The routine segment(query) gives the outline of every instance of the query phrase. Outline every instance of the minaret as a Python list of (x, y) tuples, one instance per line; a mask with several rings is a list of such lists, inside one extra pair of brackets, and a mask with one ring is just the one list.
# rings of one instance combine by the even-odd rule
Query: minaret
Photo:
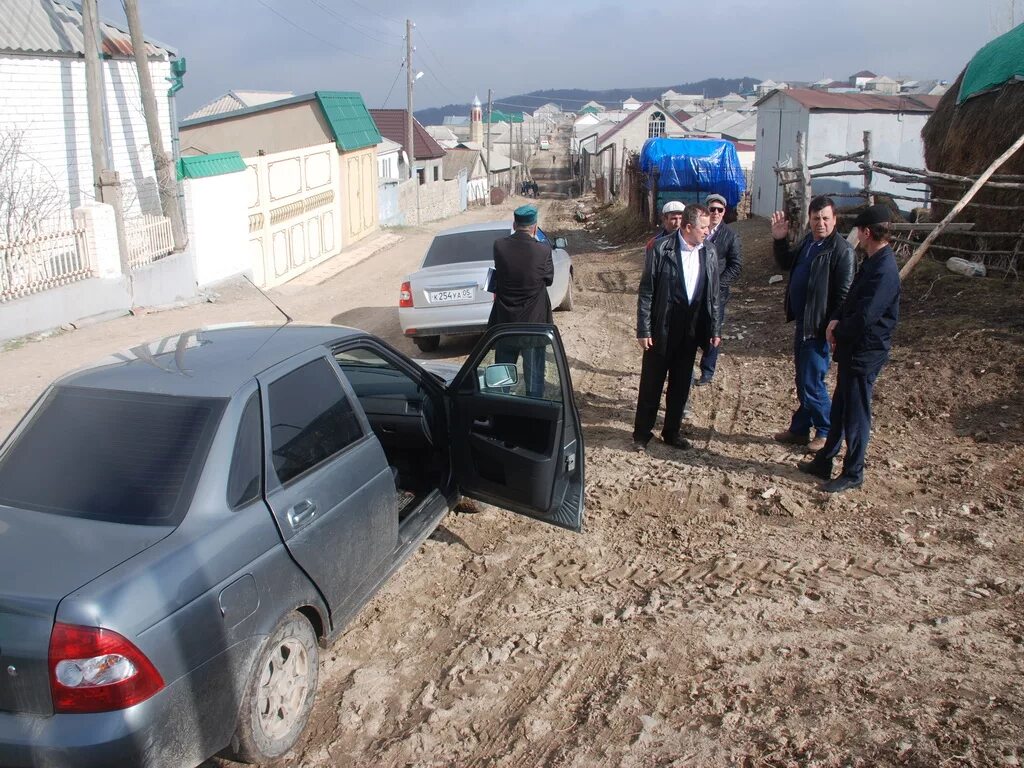
[(482, 110), (482, 105), (478, 96), (476, 94), (472, 103), (471, 114), (470, 133), (469, 138), (471, 142), (482, 143), (483, 139)]

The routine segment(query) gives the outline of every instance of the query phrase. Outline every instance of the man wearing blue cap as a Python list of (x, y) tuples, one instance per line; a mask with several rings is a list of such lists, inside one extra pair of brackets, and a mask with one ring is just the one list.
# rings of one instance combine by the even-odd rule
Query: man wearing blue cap
[[(853, 222), (858, 231), (859, 247), (866, 257), (843, 302), (828, 323), (826, 334), (837, 363), (837, 382), (832, 400), (830, 421), (832, 426), (825, 444), (810, 461), (799, 462), (798, 469), (828, 481), (822, 489), (832, 494), (862, 486), (865, 456), (871, 429), (871, 406), (874, 384), (889, 355), (892, 333), (899, 319), (900, 281), (894, 253), (889, 245), (891, 212), (887, 206), (879, 204), (868, 207)], [(842, 475), (831, 479), (833, 461), (845, 437), (846, 447)]]
[[(513, 234), (495, 241), (493, 248), (494, 268), (494, 300), (487, 327), (507, 323), (552, 323), (552, 311), (547, 288), (552, 284), (554, 273), (551, 243), (537, 241), (537, 208), (532, 205), (525, 205), (515, 209)], [(544, 346), (522, 350), (527, 393), (534, 396), (542, 396), (544, 381)], [(496, 362), (516, 362), (521, 350), (499, 347), (496, 351)]]

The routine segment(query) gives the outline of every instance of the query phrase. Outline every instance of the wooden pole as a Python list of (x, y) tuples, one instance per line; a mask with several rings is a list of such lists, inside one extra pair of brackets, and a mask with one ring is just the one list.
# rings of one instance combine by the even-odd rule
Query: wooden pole
[(412, 179), (415, 173), (414, 168), (415, 163), (413, 113), (413, 91), (414, 75), (412, 57), (413, 51), (412, 34), (413, 24), (411, 19), (406, 19), (406, 59), (407, 81), (407, 109), (406, 132), (406, 148), (408, 167), (408, 178)]
[(951, 222), (980, 190), (992, 175), (1024, 145), (1024, 133), (1017, 140), (993, 162), (939, 224), (926, 238), (916, 250), (901, 270), (900, 275), (902, 281), (925, 255), (929, 247)]
[(796, 136), (798, 173), (800, 196), (799, 234), (807, 229), (809, 222), (809, 214), (808, 209), (811, 191), (811, 180), (808, 165), (806, 137), (802, 131), (798, 131)]
[(142, 104), (158, 186), (162, 214), (170, 220), (175, 252), (183, 250), (187, 241), (180, 209), (175, 166), (170, 156), (165, 152), (157, 107), (137, 0), (123, 0), (138, 74)]
[(872, 136), (870, 131), (864, 131), (863, 135), (864, 153), (862, 165), (864, 178), (864, 192), (868, 205), (874, 205), (875, 201), (875, 197), (871, 190), (872, 174)]

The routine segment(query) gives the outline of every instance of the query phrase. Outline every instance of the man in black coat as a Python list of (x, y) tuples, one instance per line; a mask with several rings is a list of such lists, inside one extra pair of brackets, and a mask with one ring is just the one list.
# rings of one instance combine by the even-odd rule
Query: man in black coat
[[(494, 300), (487, 327), (505, 323), (552, 323), (552, 310), (547, 289), (553, 282), (554, 272), (551, 243), (537, 241), (537, 208), (531, 205), (524, 205), (514, 210), (514, 230), (511, 235), (496, 240), (493, 247), (494, 269)], [(527, 395), (543, 397), (545, 346), (523, 349), (506, 344), (496, 347), (496, 363), (515, 363), (522, 352)]]
[[(842, 303), (853, 279), (854, 259), (852, 248), (836, 230), (835, 203), (825, 195), (811, 199), (809, 206), (810, 231), (793, 250), (787, 246), (788, 223), (784, 212), (778, 211), (771, 216), (771, 229), (774, 240), (774, 257), (779, 267), (790, 271), (785, 300), (786, 321), (795, 321), (793, 348), (796, 390), (799, 404), (787, 429), (775, 434), (773, 439), (783, 443), (805, 445), (815, 452), (823, 447), (830, 432), (830, 400), (825, 379), (830, 365), (830, 349), (825, 335), (828, 321)], [(810, 436), (812, 426), (816, 433), (813, 440)]]
[[(874, 384), (881, 369), (888, 359), (892, 333), (899, 319), (900, 279), (894, 254), (889, 244), (890, 211), (885, 205), (874, 205), (862, 212), (855, 221), (859, 238), (859, 245), (866, 257), (843, 302), (828, 324), (826, 333), (837, 363), (837, 382), (831, 408), (832, 429), (824, 446), (811, 460), (798, 464), (801, 470), (826, 480), (825, 492), (835, 493), (858, 487), (863, 483), (864, 460), (871, 429), (871, 404)], [(846, 446), (842, 475), (831, 479), (833, 460), (838, 453), (845, 436)]]
[[(706, 239), (713, 244), (718, 254), (720, 287), (719, 307), (720, 324), (724, 325), (725, 311), (730, 294), (730, 287), (738, 278), (742, 269), (741, 243), (739, 235), (723, 222), (726, 211), (726, 199), (720, 194), (710, 194), (705, 199), (704, 203), (709, 212), (709, 233)], [(710, 346), (703, 352), (700, 363), (701, 375), (695, 383), (699, 387), (710, 384), (714, 375), (721, 346)]]
[(651, 438), (667, 374), (668, 385), (662, 438), (667, 445), (682, 449), (690, 448), (690, 442), (679, 434), (684, 406), (689, 394), (697, 347), (717, 346), (720, 341), (718, 257), (714, 245), (705, 241), (709, 222), (708, 210), (700, 205), (686, 206), (682, 226), (677, 232), (658, 239), (645, 250), (645, 264), (638, 291), (637, 326), (637, 342), (644, 352), (633, 433), (633, 450), (644, 451)]

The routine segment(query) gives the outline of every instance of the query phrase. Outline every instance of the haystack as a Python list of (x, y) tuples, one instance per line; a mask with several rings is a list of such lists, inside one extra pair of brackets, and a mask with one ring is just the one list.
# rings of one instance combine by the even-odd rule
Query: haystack
[[(978, 52), (943, 97), (922, 131), (928, 170), (967, 176), (980, 174), (1024, 132), (1024, 67), (1024, 23), (1004, 35), (990, 42)], [(970, 205), (957, 219), (975, 222), (975, 231), (992, 232), (1020, 232), (1024, 219), (1024, 210), (996, 210)], [(975, 197), (974, 202), (989, 205), (1024, 206), (1024, 190), (996, 190), (986, 187)], [(1024, 151), (1020, 151), (998, 170), (999, 174), (1024, 174)], [(956, 200), (967, 190), (967, 186), (952, 185), (945, 187), (933, 186), (935, 197)], [(933, 203), (932, 220), (939, 220), (952, 206), (946, 203)], [(961, 99), (961, 91), (966, 78), (968, 90)]]

